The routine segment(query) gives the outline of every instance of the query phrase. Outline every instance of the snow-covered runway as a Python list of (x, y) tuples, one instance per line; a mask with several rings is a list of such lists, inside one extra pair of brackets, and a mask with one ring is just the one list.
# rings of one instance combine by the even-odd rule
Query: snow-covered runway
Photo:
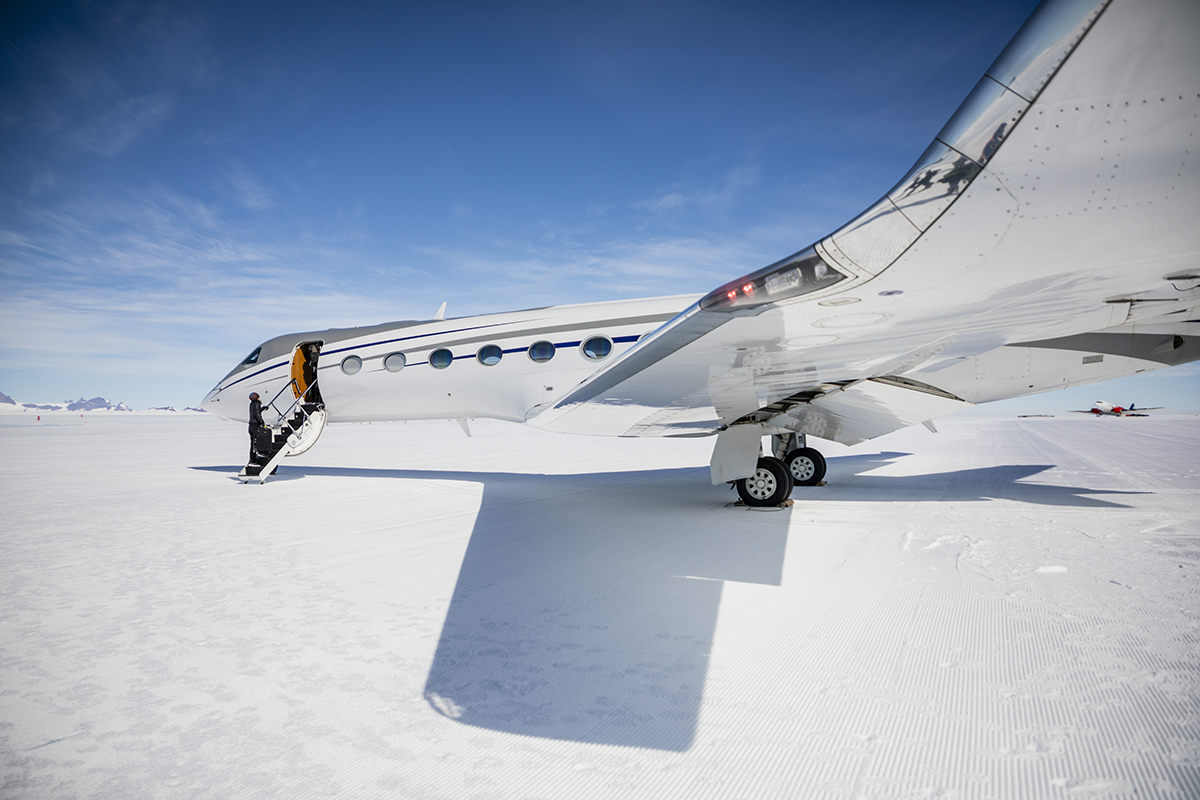
[(272, 797), (551, 798), (1200, 797), (1200, 418), (947, 418), (937, 436), (917, 427), (852, 448), (829, 445), (828, 486), (797, 489), (792, 509), (765, 512), (732, 507), (733, 491), (708, 485), (709, 440), (638, 441), (562, 436), (505, 424), (476, 422), (468, 440), (453, 422), (331, 426), (313, 451), (287, 462), (264, 487), (233, 480), (248, 443), (242, 427), (195, 414), (0, 415), (0, 763), (0, 797)]

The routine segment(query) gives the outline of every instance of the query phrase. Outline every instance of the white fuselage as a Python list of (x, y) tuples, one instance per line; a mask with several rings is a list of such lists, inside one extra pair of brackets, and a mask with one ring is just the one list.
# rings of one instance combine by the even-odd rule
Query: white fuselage
[[(301, 344), (321, 344), (316, 380), (331, 423), (392, 420), (490, 418), (524, 422), (538, 411), (693, 303), (697, 297), (689, 295), (550, 307), (456, 319), (392, 323), (365, 328), (337, 329), (290, 334), (273, 339), (258, 348), (259, 357), (234, 369), (205, 397), (203, 408), (225, 419), (247, 420), (250, 391), (260, 393), (268, 422), (273, 422), (270, 401), (280, 395), (276, 408), (281, 413), (294, 399), (289, 387), (294, 349)], [(439, 356), (450, 363), (435, 367)]]

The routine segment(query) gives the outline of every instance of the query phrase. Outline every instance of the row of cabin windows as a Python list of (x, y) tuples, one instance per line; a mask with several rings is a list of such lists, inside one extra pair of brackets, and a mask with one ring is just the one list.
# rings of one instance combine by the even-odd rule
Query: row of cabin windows
[[(613, 341), (606, 336), (594, 336), (581, 343), (579, 352), (586, 358), (592, 360), (602, 360), (612, 353)], [(550, 361), (556, 353), (556, 346), (550, 341), (539, 341), (526, 348), (527, 356), (536, 363), (544, 363)], [(498, 364), (505, 353), (498, 345), (490, 344), (482, 347), (477, 351), (475, 358), (483, 366), (492, 366)], [(430, 352), (427, 362), (436, 369), (445, 369), (453, 362), (454, 356), (449, 349), (441, 348)], [(383, 361), (385, 369), (391, 372), (399, 372), (407, 365), (406, 355), (397, 351), (386, 356)], [(341, 361), (341, 370), (348, 375), (358, 374), (362, 367), (362, 359), (356, 355), (349, 355)]]

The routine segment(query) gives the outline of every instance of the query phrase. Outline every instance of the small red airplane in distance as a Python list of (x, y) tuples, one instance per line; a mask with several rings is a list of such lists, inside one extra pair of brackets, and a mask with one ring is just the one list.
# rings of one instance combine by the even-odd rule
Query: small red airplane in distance
[(1139, 409), (1135, 410), (1135, 406), (1132, 402), (1128, 408), (1121, 407), (1105, 401), (1096, 401), (1090, 409), (1086, 410), (1075, 410), (1075, 413), (1090, 413), (1097, 416), (1105, 415), (1118, 416), (1150, 416), (1142, 412), (1156, 410), (1162, 410), (1166, 407), (1155, 407)]

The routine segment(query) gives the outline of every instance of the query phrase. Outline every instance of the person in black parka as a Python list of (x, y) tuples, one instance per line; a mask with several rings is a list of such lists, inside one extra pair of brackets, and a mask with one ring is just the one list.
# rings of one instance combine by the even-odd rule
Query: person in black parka
[(262, 408), (258, 392), (252, 392), (249, 396), (250, 400), (249, 411), (249, 421), (248, 425), (250, 440), (250, 454), (248, 464), (254, 464), (258, 463), (256, 454), (255, 441), (256, 435), (259, 435), (265, 424), (262, 414)]

